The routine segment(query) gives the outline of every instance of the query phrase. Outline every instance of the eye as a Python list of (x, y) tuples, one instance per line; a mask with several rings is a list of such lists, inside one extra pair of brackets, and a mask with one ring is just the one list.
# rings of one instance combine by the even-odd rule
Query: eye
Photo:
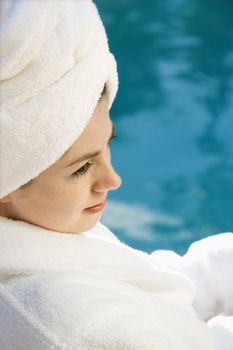
[(113, 125), (113, 131), (111, 136), (109, 140), (109, 142), (110, 144), (112, 140), (116, 138), (116, 128), (114, 123)]
[(113, 140), (114, 139), (116, 138), (116, 134), (113, 134), (110, 139), (108, 143), (110, 144)]
[(78, 177), (84, 175), (86, 172), (87, 174), (87, 172), (92, 165), (92, 163), (88, 161), (87, 163), (86, 163), (80, 168), (73, 173), (72, 176), (74, 176)]

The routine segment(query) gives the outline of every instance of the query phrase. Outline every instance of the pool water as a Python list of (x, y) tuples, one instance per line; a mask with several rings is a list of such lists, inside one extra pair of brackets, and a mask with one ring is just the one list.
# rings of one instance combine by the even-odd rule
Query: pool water
[(112, 144), (112, 158), (114, 166), (123, 179), (121, 188), (109, 194), (109, 200), (101, 222), (106, 224), (128, 245), (149, 252), (158, 249), (171, 249), (183, 254), (192, 242), (210, 235), (233, 230), (233, 2), (229, 0), (213, 0), (204, 2), (200, 0), (143, 0), (97, 0), (97, 4), (108, 34), (110, 47), (118, 62), (119, 80), (119, 92), (111, 111), (111, 116), (117, 127), (117, 137)]

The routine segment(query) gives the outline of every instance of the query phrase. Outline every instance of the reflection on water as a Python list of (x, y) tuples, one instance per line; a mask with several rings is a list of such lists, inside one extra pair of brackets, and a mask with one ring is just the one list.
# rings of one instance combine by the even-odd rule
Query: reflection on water
[(126, 236), (140, 241), (151, 242), (160, 241), (160, 235), (153, 230), (153, 226), (167, 227), (168, 229), (180, 226), (183, 224), (180, 218), (169, 216), (155, 211), (148, 208), (144, 205), (135, 203), (130, 204), (125, 202), (110, 200), (106, 209), (103, 220), (107, 226), (111, 227), (114, 231), (117, 230), (123, 230)]
[[(233, 2), (229, 0), (215, 0), (204, 2), (200, 0), (166, 0), (162, 2), (158, 0), (114, 0), (110, 1), (98, 0), (96, 2), (106, 26), (111, 49), (117, 57), (120, 83), (120, 89), (112, 111), (112, 117), (116, 122), (118, 129), (118, 138), (112, 147), (113, 161), (123, 180), (122, 188), (110, 195), (115, 207), (111, 203), (104, 216), (104, 221), (114, 228), (123, 239), (131, 245), (149, 251), (158, 248), (168, 248), (183, 253), (192, 241), (208, 235), (233, 229), (233, 54)], [(129, 216), (132, 217), (135, 210), (135, 221), (140, 222), (138, 234), (131, 235), (137, 226), (131, 227), (115, 203), (125, 203), (130, 210)], [(179, 218), (179, 225), (165, 225), (159, 221), (158, 212), (165, 217)], [(145, 207), (149, 212), (150, 221), (140, 221), (140, 207), (144, 219)], [(121, 224), (113, 224), (115, 212), (124, 217)], [(149, 236), (154, 236), (153, 240), (148, 241)]]

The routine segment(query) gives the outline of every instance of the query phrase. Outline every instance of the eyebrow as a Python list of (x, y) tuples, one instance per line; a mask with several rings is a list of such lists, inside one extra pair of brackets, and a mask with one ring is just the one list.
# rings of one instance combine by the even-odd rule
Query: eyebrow
[[(81, 157), (78, 159), (74, 161), (70, 164), (65, 166), (65, 168), (70, 167), (75, 164), (78, 163), (80, 163), (84, 161), (85, 160), (96, 157), (98, 155), (102, 152), (100, 151), (95, 151), (97, 152), (93, 152), (85, 154)], [(108, 140), (108, 143), (115, 137), (116, 127), (114, 123), (112, 123), (111, 135), (110, 136)]]

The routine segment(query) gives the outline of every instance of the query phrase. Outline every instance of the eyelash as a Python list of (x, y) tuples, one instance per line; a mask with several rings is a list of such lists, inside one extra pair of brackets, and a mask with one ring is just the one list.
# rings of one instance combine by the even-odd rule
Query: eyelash
[(72, 176), (74, 176), (78, 177), (84, 175), (86, 172), (87, 174), (87, 172), (92, 165), (93, 164), (88, 161), (87, 163), (86, 163), (80, 168), (73, 173)]
[[(89, 161), (86, 163), (80, 168), (73, 173), (72, 176), (77, 177), (79, 177), (86, 174), (92, 165), (93, 164)], [(116, 134), (114, 134), (110, 140), (109, 143), (110, 144), (112, 140), (116, 137)]]

